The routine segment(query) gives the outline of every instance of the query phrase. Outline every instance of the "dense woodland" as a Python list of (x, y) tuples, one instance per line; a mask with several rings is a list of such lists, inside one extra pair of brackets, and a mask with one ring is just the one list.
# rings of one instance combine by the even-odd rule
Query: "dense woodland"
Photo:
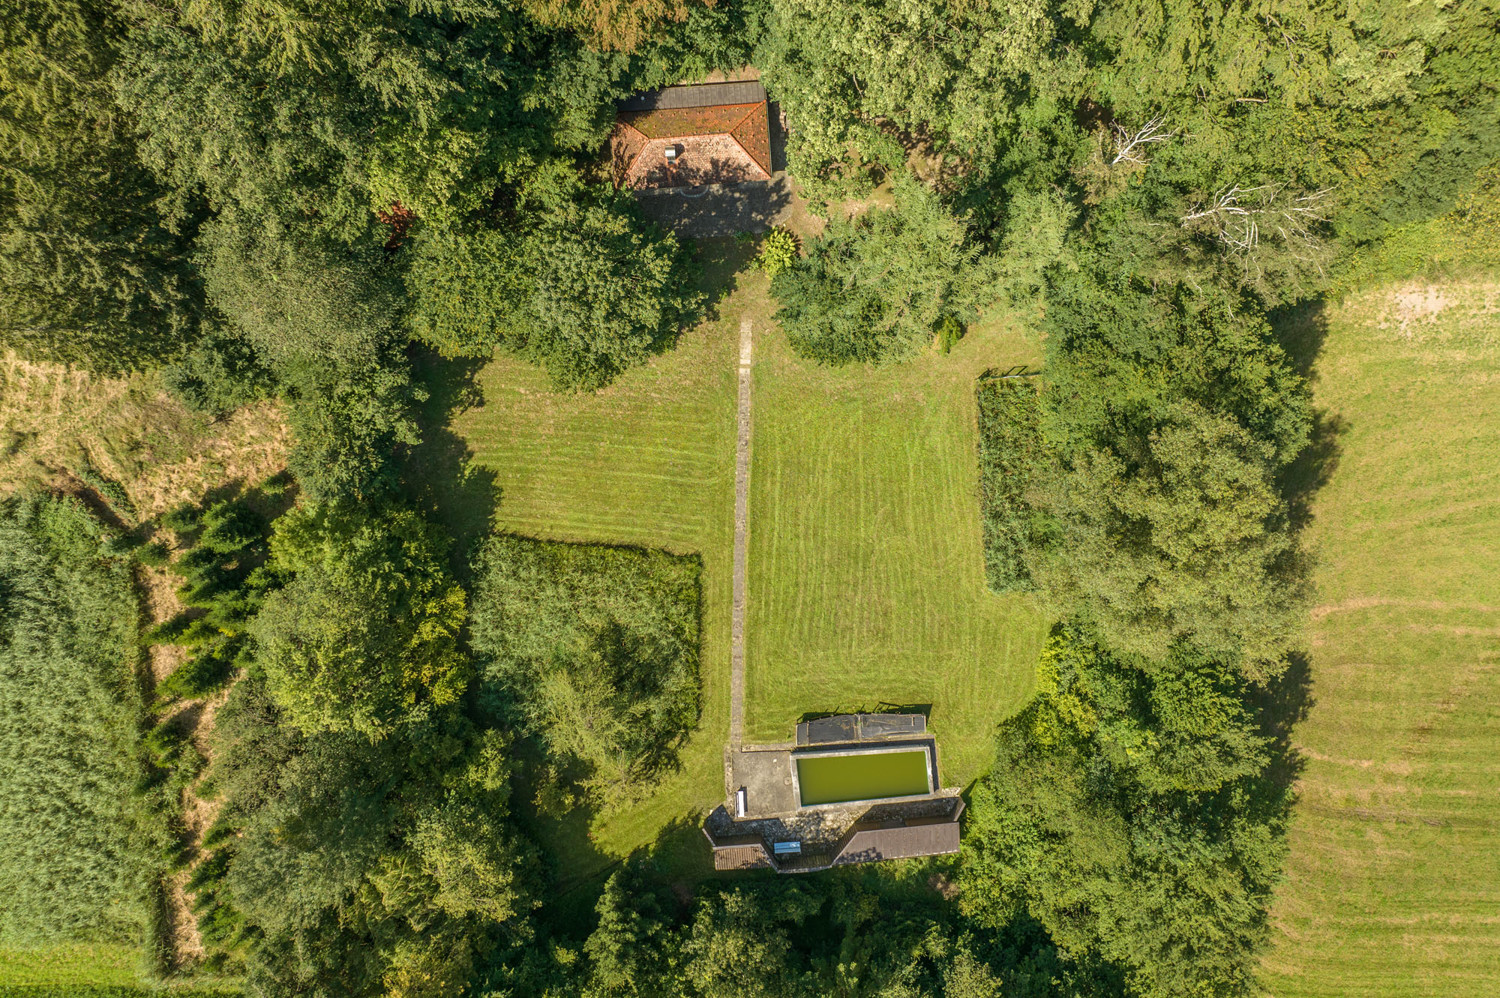
[[(223, 691), (208, 782), (221, 807), (192, 878), (207, 956), (202, 966), (260, 995), (366, 996), (1233, 995), (1249, 993), (1292, 798), (1281, 719), (1301, 683), (1298, 649), (1309, 557), (1298, 537), (1320, 447), (1303, 350), (1278, 338), (1277, 316), (1355, 281), (1361, 259), (1438, 218), (1460, 227), (1500, 193), (1500, 8), (1492, 0), (1327, 2), (723, 0), (422, 0), (14, 0), (0, 19), (0, 344), (26, 357), (111, 372), (157, 367), (184, 404), (212, 415), (279, 398), (296, 437), (288, 478), (171, 514), (172, 553), (70, 498), (17, 497), (0, 509), (0, 886), (0, 943), (150, 938), (160, 873), (174, 862), (170, 799), (204, 761), (151, 717), (148, 701)], [(591, 391), (664, 350), (707, 310), (691, 243), (645, 221), (599, 165), (619, 97), (751, 63), (787, 114), (789, 172), (830, 224), (791, 253), (785, 236), (764, 239), (781, 326), (796, 352), (824, 364), (891, 364), (955, 339), (983, 313), (1005, 307), (1046, 335), (1043, 378), (979, 385), (983, 514), (991, 587), (1034, 591), (1058, 621), (1038, 666), (1038, 697), (998, 729), (993, 769), (972, 788), (962, 858), (930, 872), (876, 867), (785, 882), (712, 880), (673, 892), (648, 849), (611, 874), (586, 925), (544, 908), (559, 874), (518, 813), (562, 814), (636, 791), (700, 722), (698, 564), (690, 557), (492, 537), (467, 550), (447, 535), (413, 459), (424, 436), (428, 361), (511, 352), (543, 368), (560, 390)], [(189, 610), (141, 636), (129, 567), (171, 560)], [(155, 692), (139, 681), (140, 641), (186, 645), (191, 663)], [(852, 218), (839, 205), (888, 192)]]

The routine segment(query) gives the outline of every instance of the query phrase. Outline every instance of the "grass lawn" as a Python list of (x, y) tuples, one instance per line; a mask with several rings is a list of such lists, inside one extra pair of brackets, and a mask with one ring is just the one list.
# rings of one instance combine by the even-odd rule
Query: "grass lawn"
[(1275, 996), (1487, 996), (1500, 979), (1500, 601), (1500, 285), (1471, 282), (1387, 286), (1330, 309), (1315, 385), (1317, 405), (1342, 425), (1336, 469), (1313, 503), (1318, 593), (1310, 631), (1312, 706), (1293, 736), (1306, 765), (1290, 837), (1288, 876), (1273, 905), (1274, 940), (1262, 964), (1265, 989)]
[(754, 392), (747, 633), (746, 738), (755, 741), (788, 741), (804, 713), (849, 710), (886, 704), (931, 705), (930, 724), (939, 739), (943, 783), (962, 786), (979, 774), (991, 757), (993, 727), (1030, 698), (1036, 657), (1048, 624), (1026, 596), (996, 596), (986, 589), (978, 499), (976, 376), (985, 369), (1039, 361), (1039, 346), (1007, 326), (993, 323), (975, 328), (947, 357), (927, 352), (913, 361), (882, 367), (825, 368), (793, 357), (781, 334), (757, 335)]
[(16, 949), (0, 948), (0, 987), (10, 986), (19, 987), (106, 986), (133, 987), (141, 985), (139, 971), (146, 961), (138, 947), (110, 944), (60, 944), (55, 946), (32, 949)]
[(584, 877), (674, 828), (692, 833), (667, 835), (668, 845), (706, 865), (707, 848), (696, 826), (700, 815), (723, 797), (723, 754), (728, 728), (730, 615), (734, 492), (736, 366), (739, 317), (766, 308), (758, 296), (743, 288), (720, 302), (720, 318), (683, 335), (676, 347), (597, 394), (560, 394), (550, 391), (544, 373), (530, 365), (502, 355), (478, 374), (484, 404), (459, 415), (452, 427), (472, 451), (474, 463), (492, 472), (501, 494), (495, 517), (496, 528), (542, 539), (633, 544), (703, 557), (702, 667), (704, 690), (702, 725), (680, 753), (681, 771), (662, 780), (652, 797), (634, 806), (595, 817), (591, 830), (575, 820), (553, 830), (551, 846), (575, 876)]
[(697, 827), (701, 814), (722, 799), (727, 735), (738, 330), (741, 317), (752, 318), (756, 335), (747, 705), (748, 736), (785, 740), (802, 713), (891, 702), (933, 704), (933, 730), (941, 737), (944, 782), (968, 782), (989, 759), (992, 726), (1026, 700), (1045, 623), (1025, 598), (998, 598), (985, 591), (977, 498), (975, 376), (986, 367), (1038, 360), (1037, 346), (996, 323), (977, 329), (946, 358), (934, 355), (891, 368), (831, 370), (796, 361), (769, 317), (774, 307), (763, 275), (747, 270), (730, 280), (746, 251), (736, 246), (707, 277), (733, 285), (713, 320), (684, 335), (675, 348), (596, 395), (558, 394), (533, 366), (501, 356), (476, 375), (483, 402), (454, 417), (451, 432), (501, 493), (493, 522), (498, 529), (543, 539), (634, 544), (703, 557), (703, 721), (681, 754), (682, 767), (642, 803), (590, 817), (581, 815), (540, 831), (572, 879), (588, 879), (622, 855), (653, 842), (673, 867), (702, 873), (707, 854)]

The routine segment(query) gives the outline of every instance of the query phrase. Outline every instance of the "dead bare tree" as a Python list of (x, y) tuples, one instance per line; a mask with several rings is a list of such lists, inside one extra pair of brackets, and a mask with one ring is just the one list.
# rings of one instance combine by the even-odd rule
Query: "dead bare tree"
[(1157, 115), (1149, 120), (1145, 125), (1133, 132), (1116, 122), (1112, 123), (1116, 153), (1111, 161), (1111, 165), (1127, 162), (1144, 165), (1145, 161), (1141, 156), (1145, 146), (1169, 140), (1175, 136), (1178, 132), (1163, 130), (1165, 116)]
[(1322, 241), (1317, 231), (1318, 224), (1328, 221), (1326, 211), (1332, 187), (1309, 193), (1298, 193), (1277, 182), (1250, 187), (1230, 186), (1220, 189), (1207, 202), (1197, 202), (1180, 220), (1183, 229), (1207, 230), (1233, 256), (1244, 258), (1247, 268), (1257, 269), (1254, 258), (1263, 238), (1274, 235), (1292, 257), (1313, 263), (1321, 272), (1321, 265), (1317, 262)]

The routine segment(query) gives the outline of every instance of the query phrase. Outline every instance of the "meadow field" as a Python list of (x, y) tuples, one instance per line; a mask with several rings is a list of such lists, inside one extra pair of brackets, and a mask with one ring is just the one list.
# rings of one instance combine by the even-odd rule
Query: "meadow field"
[(930, 721), (942, 754), (944, 783), (965, 785), (982, 771), (993, 754), (991, 735), (997, 723), (1021, 707), (1031, 694), (1035, 661), (1048, 624), (1028, 596), (997, 596), (986, 589), (978, 500), (976, 377), (987, 368), (1039, 362), (1038, 346), (1011, 327), (995, 322), (977, 328), (946, 356), (929, 351), (906, 363), (826, 368), (794, 357), (781, 334), (758, 337), (756, 349), (747, 626), (746, 738), (752, 741), (787, 741), (805, 713), (850, 711), (887, 704), (931, 705)]
[(114, 944), (62, 943), (54, 946), (26, 949), (0, 948), (0, 987), (33, 988), (62, 988), (72, 986), (105, 987), (110, 986), (126, 988), (141, 986), (141, 971), (146, 962), (142, 951), (137, 947)]
[(1338, 430), (1336, 467), (1314, 500), (1311, 533), (1318, 559), (1316, 605), (1310, 627), (1311, 707), (1292, 737), (1305, 765), (1291, 833), (1287, 877), (1273, 908), (1274, 939), (1261, 967), (1264, 989), (1277, 998), (1493, 995), (1500, 977), (1500, 662), (1500, 283), (1472, 281), (1387, 285), (1327, 309), (1304, 333), (1325, 334), (1314, 385), (1317, 406)]

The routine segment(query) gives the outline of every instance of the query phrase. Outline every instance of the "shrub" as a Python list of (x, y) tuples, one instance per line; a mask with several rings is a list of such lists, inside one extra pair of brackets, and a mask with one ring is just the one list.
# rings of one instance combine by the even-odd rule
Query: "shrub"
[(196, 619), (186, 613), (181, 613), (154, 626), (142, 635), (141, 643), (145, 645), (170, 644), (188, 644), (192, 642), (183, 638)]
[(234, 657), (221, 646), (197, 656), (178, 667), (156, 688), (160, 696), (194, 699), (206, 696), (222, 688), (233, 675)]
[(168, 768), (186, 742), (186, 736), (174, 718), (155, 725), (143, 741), (143, 745), (154, 764), (161, 768)]
[(121, 518), (133, 522), (138, 515), (134, 504), (121, 484), (99, 471), (85, 455), (75, 470), (77, 477), (86, 484)]
[(1037, 390), (1033, 380), (984, 378), (978, 384), (980, 495), (983, 539), (988, 585), (997, 592), (1035, 589), (1026, 560), (1027, 550), (1044, 537), (1037, 515), (1028, 501), (1026, 492), (1043, 461)]
[(954, 315), (945, 315), (935, 324), (934, 333), (934, 344), (946, 356), (955, 344), (963, 337), (965, 331), (963, 326)]
[(762, 243), (758, 257), (758, 264), (768, 277), (775, 278), (777, 274), (790, 269), (798, 260), (798, 244), (794, 234), (784, 229), (772, 229), (766, 236)]
[(136, 552), (136, 558), (143, 565), (150, 567), (161, 567), (170, 563), (171, 551), (166, 544), (159, 541), (154, 541), (139, 548)]
[(194, 503), (184, 503), (163, 515), (160, 521), (161, 525), (180, 534), (192, 532), (198, 528), (204, 511)]
[(291, 488), (294, 483), (293, 477), (289, 472), (283, 471), (267, 479), (259, 488), (261, 495), (267, 498), (276, 499), (283, 497)]
[(202, 519), (203, 532), (198, 541), (200, 547), (221, 555), (234, 555), (250, 545), (265, 539), (266, 527), (265, 520), (251, 509), (241, 499), (216, 503), (206, 511)]

